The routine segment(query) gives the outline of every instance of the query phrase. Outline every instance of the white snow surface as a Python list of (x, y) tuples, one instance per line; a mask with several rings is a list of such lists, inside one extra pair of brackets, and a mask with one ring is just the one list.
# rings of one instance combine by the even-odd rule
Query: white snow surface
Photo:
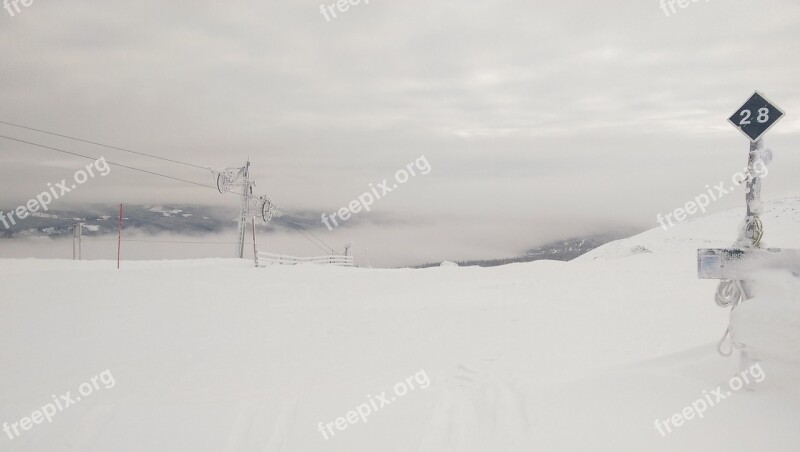
[[(470, 452), (475, 451), (704, 451), (800, 451), (800, 321), (797, 277), (780, 274), (767, 275), (758, 295), (735, 311), (735, 337), (758, 351), (765, 378), (751, 390), (737, 392), (663, 437), (653, 424), (672, 417), (740, 372), (738, 359), (719, 357), (714, 348), (728, 324), (729, 313), (713, 303), (716, 282), (697, 279), (696, 249), (700, 247), (729, 247), (736, 237), (744, 209), (692, 220), (665, 231), (660, 228), (606, 245), (569, 263), (545, 261), (491, 268), (445, 266), (422, 270), (351, 269), (311, 266), (253, 268), (251, 262), (221, 259), (123, 262), (119, 272), (111, 261), (0, 260), (0, 422), (15, 423), (69, 390), (75, 397), (81, 384), (107, 369), (114, 375), (114, 387), (100, 389), (12, 440), (0, 431), (0, 451), (366, 451)], [(765, 241), (770, 247), (800, 248), (800, 199), (765, 202)], [(423, 370), (431, 386), (418, 387), (351, 425), (326, 440), (317, 427), (330, 423)]]

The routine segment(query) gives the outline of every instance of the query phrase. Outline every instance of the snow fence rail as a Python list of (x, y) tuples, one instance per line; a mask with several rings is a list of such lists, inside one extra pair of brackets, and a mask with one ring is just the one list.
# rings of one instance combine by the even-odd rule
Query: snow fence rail
[(263, 267), (273, 265), (289, 265), (308, 264), (329, 265), (347, 267), (354, 267), (354, 260), (353, 256), (333, 255), (310, 257), (301, 257), (263, 252), (257, 252), (257, 267)]

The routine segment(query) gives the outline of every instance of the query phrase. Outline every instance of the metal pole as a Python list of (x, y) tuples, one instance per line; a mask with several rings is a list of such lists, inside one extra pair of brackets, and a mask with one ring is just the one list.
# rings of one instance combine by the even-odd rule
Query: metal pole
[(751, 142), (750, 147), (747, 170), (748, 176), (746, 183), (746, 191), (745, 195), (746, 205), (746, 214), (744, 230), (740, 234), (736, 244), (737, 246), (749, 248), (752, 247), (758, 248), (763, 232), (763, 225), (760, 218), (761, 210), (760, 204), (762, 183), (761, 178), (756, 172), (754, 166), (760, 157), (760, 152), (763, 147), (763, 141), (759, 140), (756, 142)]
[[(742, 237), (741, 244), (748, 248), (751, 247), (758, 248), (763, 234), (763, 224), (760, 219), (761, 209), (761, 191), (762, 183), (761, 178), (755, 171), (754, 165), (759, 158), (760, 151), (763, 146), (763, 139), (750, 143), (750, 148), (748, 162), (748, 175), (746, 197), (746, 215), (745, 228), (741, 236)], [(740, 302), (752, 298), (751, 289), (751, 283), (748, 281), (739, 281), (741, 289)], [(740, 349), (740, 366), (742, 370), (751, 365), (751, 360), (746, 349)], [(758, 208), (754, 205), (758, 203)]]
[(253, 251), (254, 255), (255, 267), (258, 267), (259, 263), (258, 262), (258, 251), (256, 237), (256, 231), (255, 216), (253, 216), (252, 219), (251, 223), (252, 227), (253, 245)]
[(241, 202), (240, 216), (238, 226), (238, 240), (237, 244), (236, 257), (240, 259), (244, 257), (244, 247), (247, 221), (249, 214), (249, 199), (252, 188), (250, 183), (249, 174), (250, 161), (248, 159), (244, 171), (244, 181)]
[(73, 260), (82, 260), (82, 231), (83, 223), (74, 223), (73, 226)]
[[(760, 151), (763, 146), (763, 139), (750, 143), (750, 149), (748, 159), (746, 189), (745, 197), (746, 203), (746, 215), (744, 228), (740, 233), (735, 245), (744, 248), (758, 248), (763, 234), (763, 225), (760, 218), (761, 208), (754, 205), (760, 201), (762, 181), (760, 176), (756, 172), (754, 166), (759, 157)], [(724, 307), (736, 305), (745, 299), (751, 298), (749, 283), (745, 281), (737, 281), (722, 280), (718, 286), (716, 300), (718, 305)]]
[(120, 267), (121, 244), (121, 236), (123, 216), (123, 206), (124, 205), (120, 204), (119, 216), (118, 235), (117, 269), (121, 268)]
[[(763, 147), (763, 140), (759, 140), (756, 142), (750, 144), (750, 148), (748, 164), (748, 170), (750, 177), (748, 176), (746, 197), (747, 209), (747, 216), (748, 220), (753, 219), (759, 219), (760, 215), (760, 208), (755, 210), (753, 208), (753, 204), (761, 199), (761, 188), (762, 184), (760, 176), (755, 172), (754, 165), (759, 157), (759, 152)], [(755, 237), (747, 237), (753, 239), (755, 244)]]
[(76, 231), (78, 227), (78, 223), (74, 224), (73, 225), (73, 260), (77, 260), (77, 233)]

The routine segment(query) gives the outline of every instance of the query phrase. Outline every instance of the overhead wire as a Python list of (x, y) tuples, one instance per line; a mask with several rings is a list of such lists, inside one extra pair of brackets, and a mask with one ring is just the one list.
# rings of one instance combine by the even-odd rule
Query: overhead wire
[[(197, 244), (220, 245), (235, 245), (239, 242), (230, 242), (208, 241), (210, 242), (202, 241), (181, 241), (159, 240), (123, 239), (119, 240), (103, 239), (98, 239), (90, 238), (89, 241), (106, 242), (115, 242), (119, 241), (126, 242), (153, 243), (187, 244)], [(253, 242), (245, 242), (245, 245), (249, 245)], [(83, 235), (84, 239), (91, 236), (84, 236)]]
[[(106, 160), (106, 163), (131, 170), (149, 174), (174, 180), (194, 185), (218, 190), (217, 187), (196, 182), (143, 169)], [(100, 159), (82, 154), (32, 142), (0, 134), (0, 138), (18, 142), (71, 155), (95, 161)]]
[(0, 120), (0, 124), (2, 124), (27, 130), (37, 132), (68, 139), (80, 142), (99, 146), (143, 156), (179, 164), (200, 169), (210, 170), (211, 168), (167, 158), (115, 146), (62, 134), (48, 131), (28, 126), (8, 122)]
[[(183, 165), (205, 170), (212, 170), (211, 167), (198, 165), (123, 148), (115, 146), (36, 128), (0, 120), (0, 124), (6, 125), (45, 134), (112, 149)], [(218, 187), (208, 185), (185, 179), (106, 160), (108, 164), (135, 171), (207, 188), (219, 191)], [(9, 140), (90, 160), (97, 161), (99, 158), (25, 140), (0, 134), (0, 138)], [(291, 222), (303, 236), (322, 251), (328, 253), (335, 253), (335, 249), (330, 246), (320, 238), (296, 222)], [(222, 192), (242, 195), (242, 193), (227, 191)]]

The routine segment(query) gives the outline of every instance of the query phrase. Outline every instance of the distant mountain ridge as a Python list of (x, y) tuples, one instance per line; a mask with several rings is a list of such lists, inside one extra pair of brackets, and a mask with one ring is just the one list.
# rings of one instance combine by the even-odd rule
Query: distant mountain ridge
[[(236, 208), (226, 207), (182, 205), (125, 205), (123, 212), (123, 229), (135, 229), (148, 234), (169, 233), (177, 233), (189, 235), (199, 235), (227, 231), (236, 227), (238, 212)], [(15, 219), (16, 223), (7, 228), (0, 223), (0, 239), (39, 236), (58, 238), (72, 235), (73, 224), (80, 222), (85, 224), (84, 235), (93, 235), (116, 234), (119, 221), (119, 207), (107, 205), (90, 205), (64, 209), (51, 209), (46, 212), (37, 212), (22, 220)], [(293, 230), (319, 227), (318, 213), (304, 211), (278, 214), (268, 225), (261, 224), (257, 227), (266, 231), (275, 230)], [(2, 209), (5, 213), (11, 209)]]
[[(168, 233), (199, 236), (218, 233), (232, 232), (237, 226), (238, 209), (233, 207), (183, 205), (132, 205), (124, 205), (123, 218), (123, 229), (154, 235)], [(119, 205), (87, 205), (83, 206), (37, 212), (6, 229), (0, 223), (0, 240), (13, 238), (40, 237), (60, 238), (71, 237), (73, 224), (81, 222), (85, 225), (82, 234), (87, 237), (117, 234), (119, 219)], [(553, 242), (527, 251), (520, 256), (509, 258), (459, 261), (458, 265), (489, 267), (541, 260), (569, 261), (607, 243), (632, 235), (619, 233), (605, 233)], [(289, 213), (279, 212), (268, 225), (258, 222), (257, 229), (265, 232), (280, 231), (314, 230), (321, 227), (318, 211), (294, 211)], [(417, 265), (411, 268), (426, 268), (439, 266), (440, 262)], [(5, 213), (11, 209), (2, 209)]]
[[(589, 252), (607, 243), (627, 237), (629, 234), (617, 233), (606, 233), (557, 241), (532, 249), (517, 257), (497, 259), (457, 261), (458, 266), (472, 266), (489, 267), (544, 260), (569, 261)], [(441, 262), (424, 264), (412, 267), (421, 269), (440, 266)]]

